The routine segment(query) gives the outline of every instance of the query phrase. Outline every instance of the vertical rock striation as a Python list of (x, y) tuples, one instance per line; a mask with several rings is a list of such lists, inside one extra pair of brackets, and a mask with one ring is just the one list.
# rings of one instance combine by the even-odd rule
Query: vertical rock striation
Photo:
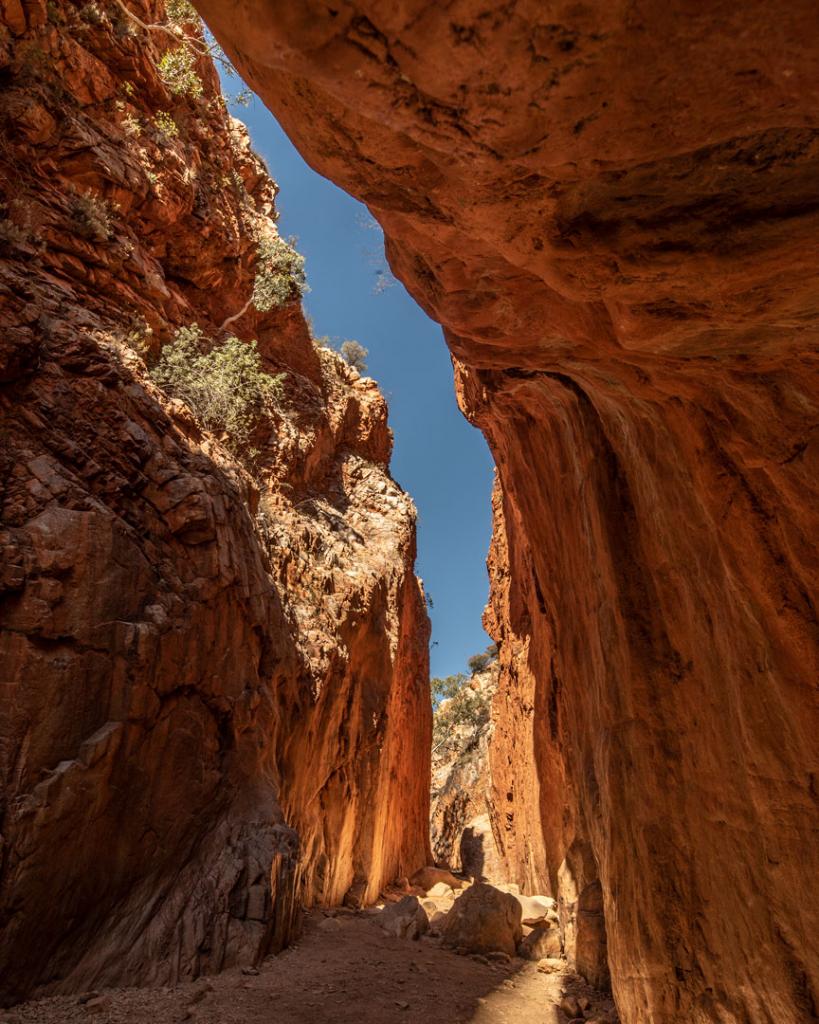
[[(157, 71), (163, 54), (178, 45), (173, 34), (143, 30), (114, 3), (0, 3), (3, 144), (0, 155), (0, 973), (1, 999), (110, 984), (165, 983), (255, 958), (281, 946), (294, 931), (299, 903), (338, 901), (352, 886), (362, 899), (428, 861), (428, 621), (415, 572), (415, 510), (388, 474), (391, 441), (385, 401), (374, 384), (313, 343), (295, 297), (263, 315), (247, 305), (258, 269), (257, 239), (275, 236), (274, 186), (239, 123), (227, 115), (210, 60), (192, 62), (199, 90), (174, 91)], [(266, 406), (253, 431), (254, 453), (242, 463), (182, 404), (151, 384), (146, 368), (178, 327), (197, 323), (214, 340), (228, 317), (240, 339), (256, 339), (266, 372), (285, 375), (281, 401)], [(152, 0), (131, 7), (146, 24), (164, 19), (163, 8)]]
[(507, 5), (353, 2), (276, 5), (199, 0), (207, 21), (313, 165), (368, 204), (385, 229), (391, 266), (427, 311), (441, 322), (457, 363), (462, 408), (486, 434), (497, 461), (501, 516), (493, 555), (495, 636), (500, 640), (509, 714), (495, 737), (508, 736), (505, 842), (516, 871), (540, 874), (565, 893), (564, 920), (592, 974), (603, 958), (602, 912), (614, 993), (625, 1021), (793, 1023), (816, 1017), (819, 1002), (817, 793), (817, 475), (819, 264), (816, 251), (819, 81), (815, 5), (659, 3), (594, 5), (526, 0)]

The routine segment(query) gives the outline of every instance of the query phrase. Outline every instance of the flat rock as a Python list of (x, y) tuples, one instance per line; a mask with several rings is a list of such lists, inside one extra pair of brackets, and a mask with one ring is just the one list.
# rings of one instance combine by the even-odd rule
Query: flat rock
[(534, 926), (546, 920), (548, 913), (556, 909), (556, 902), (553, 898), (544, 896), (531, 896), (517, 895), (516, 897), (521, 907), (523, 924)]
[(451, 886), (443, 882), (438, 882), (428, 890), (427, 895), (431, 897), (454, 897), (453, 889)]

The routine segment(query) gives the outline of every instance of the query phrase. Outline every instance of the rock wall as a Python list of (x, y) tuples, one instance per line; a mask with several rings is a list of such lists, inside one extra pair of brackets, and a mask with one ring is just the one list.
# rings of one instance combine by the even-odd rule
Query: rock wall
[[(275, 236), (274, 184), (251, 151), (243, 127), (227, 115), (210, 61), (193, 61), (202, 94), (171, 92), (157, 70), (163, 53), (178, 46), (175, 35), (141, 28), (115, 5), (6, 0), (0, 5), (0, 121), (0, 437), (0, 995), (5, 1003), (28, 995), (114, 984), (165, 983), (259, 957), (294, 934), (300, 902), (339, 902), (351, 886), (359, 900), (428, 862), (428, 620), (415, 572), (415, 508), (388, 475), (391, 442), (386, 405), (376, 385), (312, 342), (296, 296), (264, 315), (249, 307), (230, 327), (242, 340), (257, 339), (266, 371), (285, 374), (281, 401), (265, 406), (244, 463), (148, 379), (146, 367), (179, 326), (197, 323), (215, 340), (222, 322), (245, 308), (258, 271), (256, 238)], [(146, 24), (164, 20), (163, 8), (152, 1), (132, 8)]]
[(489, 754), (494, 726), (491, 716), (491, 705), (498, 686), (499, 666), (497, 660), (482, 671), (474, 673), (464, 684), (470, 697), (475, 694), (481, 705), (462, 721), (452, 721), (447, 709), (452, 707), (452, 699), (446, 700), (433, 710), (433, 730), (430, 826), (432, 853), (436, 864), (465, 873), (471, 877), (492, 882), (507, 881), (507, 864), (500, 855), (490, 821), (494, 800)]
[[(527, 0), (505, 5), (356, 2), (275, 5), (198, 0), (208, 22), (313, 166), (366, 202), (385, 230), (391, 267), (444, 330), (458, 365), (463, 409), (485, 431), (498, 465), (509, 557), (499, 588), (499, 632), (513, 637), (519, 654), (506, 660), (513, 738), (531, 709), (531, 733), (508, 767), (514, 817), (506, 840), (521, 871), (528, 858), (557, 885), (562, 864), (574, 862), (581, 892), (600, 881), (614, 994), (626, 1022), (793, 1022), (817, 1016), (819, 931), (812, 879), (817, 876), (817, 561), (817, 196), (819, 68), (813, 4), (654, 2), (595, 5)], [(552, 804), (558, 780), (568, 796)]]
[(573, 801), (557, 742), (556, 701), (549, 701), (537, 666), (550, 665), (553, 654), (548, 618), (533, 584), (532, 557), (512, 503), (504, 500), (497, 477), (493, 493), (493, 535), (487, 564), (490, 578), (490, 599), (484, 614), (484, 626), (499, 644), (499, 683), (493, 706), (493, 732), (487, 755), (492, 786), (488, 806), (507, 880), (517, 883), (525, 893), (557, 893), (557, 878), (553, 867), (561, 862), (568, 838), (570, 842), (574, 827), (571, 812)]

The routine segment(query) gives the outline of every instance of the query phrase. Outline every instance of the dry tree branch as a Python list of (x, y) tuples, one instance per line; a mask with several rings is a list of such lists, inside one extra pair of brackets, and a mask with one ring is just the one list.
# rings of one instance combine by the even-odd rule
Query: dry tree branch
[(220, 332), (225, 330), (228, 325), (239, 319), (249, 310), (253, 303), (253, 296), (251, 295), (242, 308), (236, 313), (224, 320), (219, 329)]
[(209, 44), (202, 40), (180, 29), (178, 32), (168, 24), (158, 23), (147, 23), (143, 21), (124, 4), (123, 0), (113, 0), (128, 18), (145, 31), (158, 31), (164, 33), (178, 43), (186, 44), (199, 56), (208, 57), (217, 62), (231, 75), (235, 74), (235, 70), (228, 59), (221, 52), (218, 43)]

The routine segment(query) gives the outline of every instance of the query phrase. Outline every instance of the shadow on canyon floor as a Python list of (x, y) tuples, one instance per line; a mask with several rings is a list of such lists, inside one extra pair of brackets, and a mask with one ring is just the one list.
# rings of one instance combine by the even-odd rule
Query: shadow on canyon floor
[(308, 914), (303, 936), (296, 945), (263, 963), (258, 973), (248, 975), (237, 969), (193, 983), (157, 989), (120, 989), (22, 1004), (0, 1015), (3, 1024), (72, 1024), (92, 1020), (102, 1024), (268, 1024), (416, 1024), (558, 1024), (565, 1019), (558, 1009), (562, 989), (578, 984), (574, 975), (538, 973), (535, 964), (516, 960), (504, 965), (487, 963), (441, 949), (438, 940), (426, 938), (416, 942), (388, 937), (368, 915), (328, 917), (316, 911)]

